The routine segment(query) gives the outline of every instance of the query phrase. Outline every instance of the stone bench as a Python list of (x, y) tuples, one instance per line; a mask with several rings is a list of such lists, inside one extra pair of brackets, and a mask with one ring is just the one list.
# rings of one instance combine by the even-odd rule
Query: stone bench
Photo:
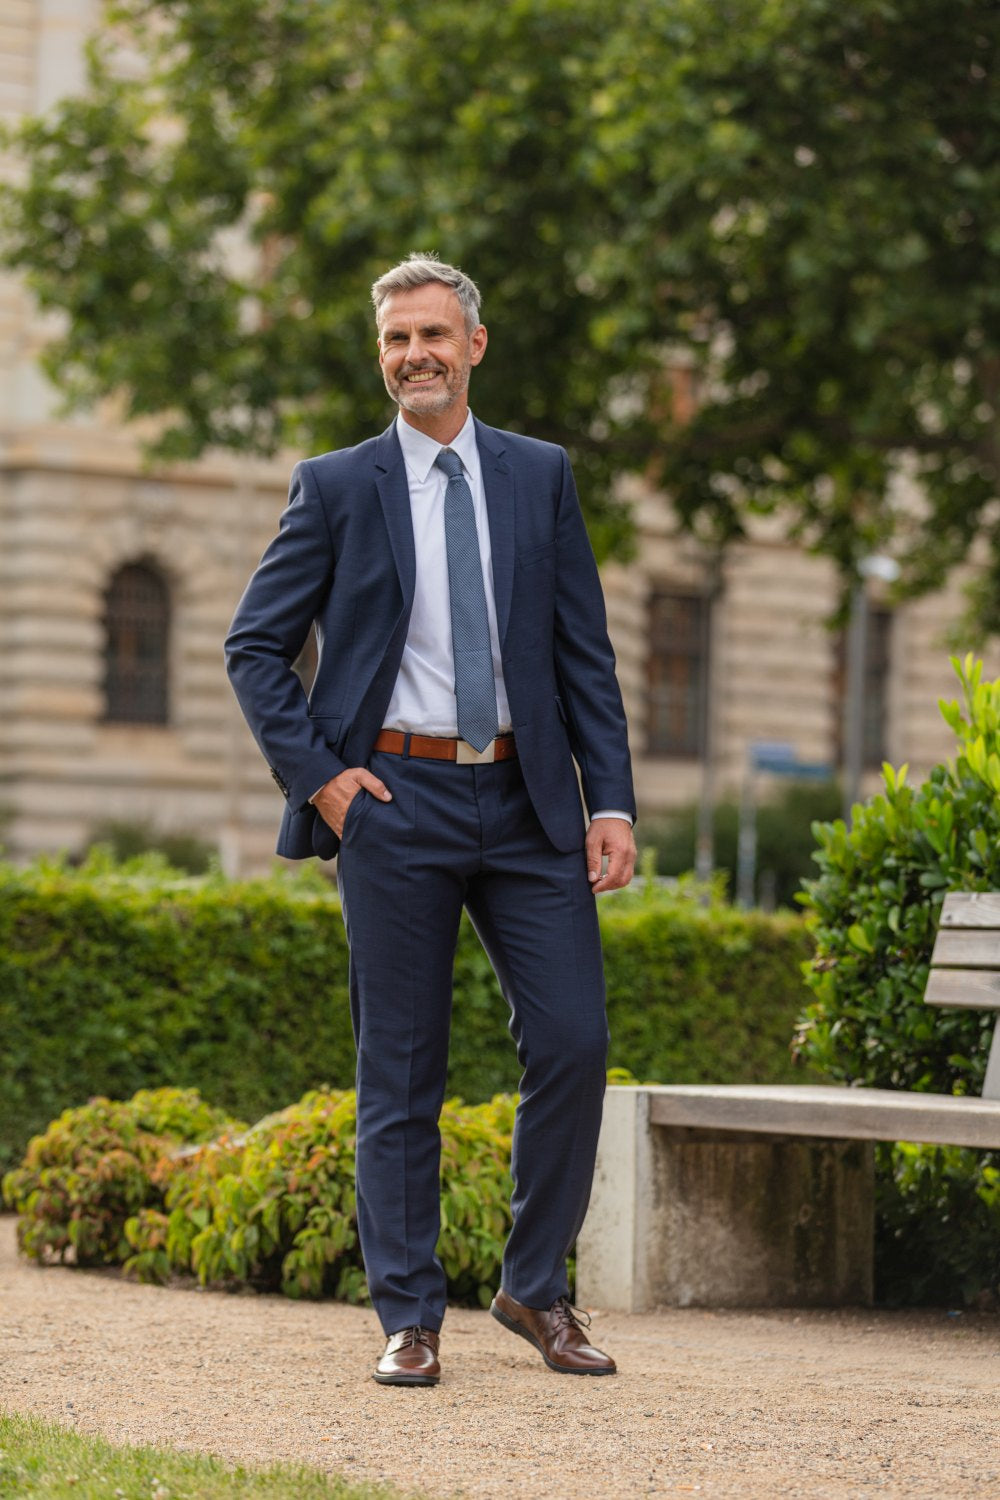
[[(874, 1141), (901, 1141), (1000, 1149), (1000, 1027), (995, 1027), (982, 1098), (834, 1086), (702, 1085), (611, 1087), (607, 1092), (593, 1193), (577, 1246), (577, 1298), (581, 1305), (635, 1311), (666, 1305), (724, 1307), (870, 1305), (873, 1293), (874, 1197)], [(1000, 1009), (1000, 893), (952, 893), (946, 896), (924, 999), (931, 1005)]]

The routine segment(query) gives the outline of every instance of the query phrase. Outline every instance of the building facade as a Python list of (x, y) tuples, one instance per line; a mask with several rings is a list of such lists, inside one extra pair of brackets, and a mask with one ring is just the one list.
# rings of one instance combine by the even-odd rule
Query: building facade
[[(838, 574), (832, 564), (785, 540), (772, 522), (761, 523), (751, 541), (735, 546), (722, 558), (709, 556), (691, 538), (679, 537), (667, 498), (635, 488), (633, 499), (639, 537), (636, 560), (604, 569), (610, 621), (629, 716), (640, 807), (647, 813), (698, 800), (704, 772), (698, 750), (707, 731), (715, 788), (736, 796), (747, 773), (751, 747), (761, 743), (788, 745), (797, 760), (842, 771), (846, 749), (846, 644), (844, 633), (829, 628), (840, 601)], [(948, 657), (975, 645), (952, 639), (965, 604), (960, 575), (945, 590), (892, 608), (887, 587), (874, 581), (868, 587), (862, 791), (878, 787), (882, 760), (911, 766), (911, 781), (953, 752), (954, 738), (939, 714), (938, 699), (955, 697), (958, 685)], [(982, 651), (988, 676), (1000, 673), (998, 644), (991, 640)]]
[[(85, 848), (95, 828), (110, 821), (145, 824), (164, 832), (191, 832), (219, 847), (225, 866), (233, 871), (268, 868), (281, 802), (235, 704), (224, 673), (222, 643), (238, 596), (274, 528), (286, 495), (288, 464), (251, 462), (223, 455), (161, 473), (145, 468), (137, 438), (105, 412), (70, 420), (58, 417), (59, 401), (39, 370), (38, 355), (49, 329), (14, 276), (0, 276), (0, 839), (13, 857)], [(0, 36), (0, 117), (8, 122), (47, 108), (83, 83), (83, 44), (97, 17), (97, 0), (5, 0)]]
[[(109, 821), (145, 823), (163, 832), (191, 832), (219, 847), (225, 869), (236, 874), (268, 867), (282, 802), (239, 714), (225, 677), (221, 646), (235, 603), (281, 513), (291, 459), (268, 464), (222, 455), (154, 474), (144, 467), (136, 437), (106, 413), (66, 420), (37, 365), (48, 328), (15, 278), (0, 278), (0, 837), (13, 857), (84, 848), (96, 828)], [(836, 607), (835, 570), (766, 529), (722, 558), (709, 558), (678, 532), (667, 499), (633, 484), (629, 494), (639, 524), (636, 561), (604, 569), (610, 624), (632, 731), (640, 809), (644, 816), (694, 801), (701, 791), (706, 734), (717, 794), (738, 789), (753, 742), (782, 741), (802, 760), (838, 765), (843, 754), (843, 652), (824, 623)], [(945, 637), (961, 606), (957, 583), (946, 592), (888, 612), (876, 591), (870, 617), (865, 758), (910, 762), (916, 775), (949, 753), (951, 741), (935, 702), (954, 690)], [(7, 121), (44, 109), (82, 83), (82, 43), (97, 14), (94, 0), (6, 0), (0, 34), (0, 117)], [(986, 668), (1000, 670), (994, 650)]]

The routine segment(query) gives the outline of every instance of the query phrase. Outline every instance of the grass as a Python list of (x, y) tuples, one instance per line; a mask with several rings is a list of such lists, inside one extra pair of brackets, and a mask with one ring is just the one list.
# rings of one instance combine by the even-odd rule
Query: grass
[(124, 1447), (35, 1418), (0, 1413), (0, 1497), (29, 1497), (33, 1500), (228, 1500), (258, 1496), (263, 1500), (399, 1500), (399, 1492), (384, 1486), (356, 1483), (298, 1465), (280, 1464), (263, 1469), (230, 1467), (215, 1457), (152, 1447)]

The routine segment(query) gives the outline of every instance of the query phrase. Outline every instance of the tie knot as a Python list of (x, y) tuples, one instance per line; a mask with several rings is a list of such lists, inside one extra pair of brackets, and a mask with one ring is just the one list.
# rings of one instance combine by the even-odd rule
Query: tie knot
[(443, 470), (449, 479), (461, 475), (462, 471), (462, 462), (458, 455), (452, 450), (447, 448), (442, 448), (434, 460), (436, 466)]

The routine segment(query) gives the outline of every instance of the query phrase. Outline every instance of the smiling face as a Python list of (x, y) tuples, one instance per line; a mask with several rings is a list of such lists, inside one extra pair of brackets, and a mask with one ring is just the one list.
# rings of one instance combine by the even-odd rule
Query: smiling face
[(379, 357), (386, 389), (402, 411), (404, 420), (446, 443), (458, 433), (464, 423), (468, 407), (467, 392), (471, 368), (483, 359), (488, 335), (481, 324), (468, 333), (459, 299), (449, 287), (435, 282), (407, 291), (393, 293), (382, 306), (379, 334)]

